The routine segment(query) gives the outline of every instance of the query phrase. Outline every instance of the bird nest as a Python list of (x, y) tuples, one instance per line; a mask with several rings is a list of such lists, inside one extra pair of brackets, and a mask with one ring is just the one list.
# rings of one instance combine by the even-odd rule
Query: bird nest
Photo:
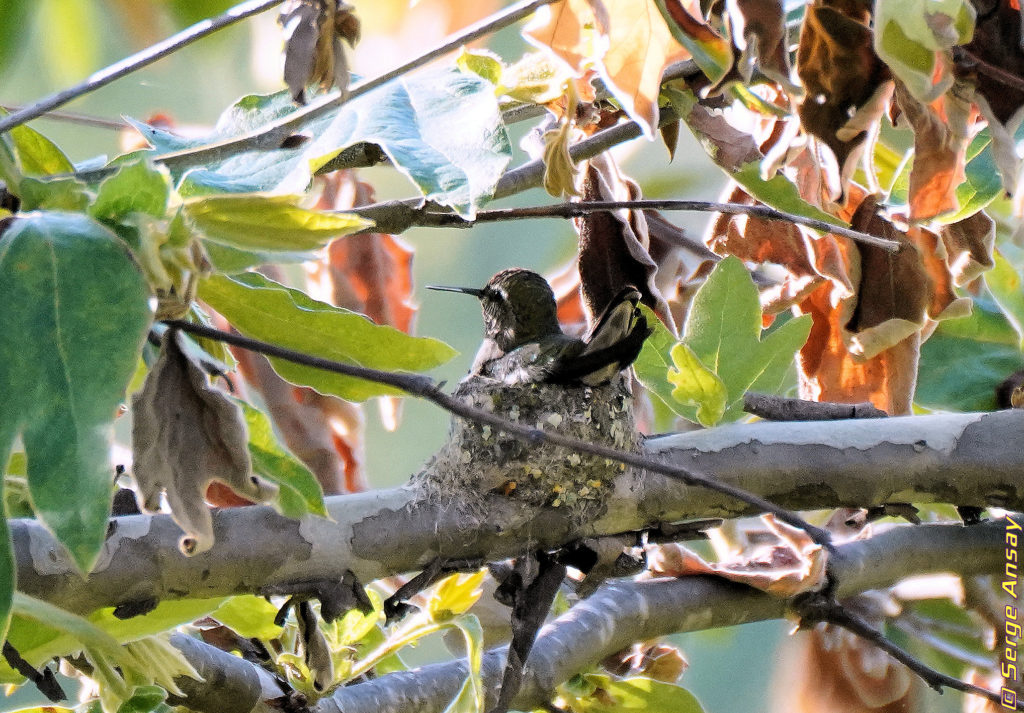
[[(454, 416), (448, 441), (413, 479), (413, 485), (430, 499), (480, 501), (496, 495), (530, 508), (557, 508), (577, 523), (588, 521), (600, 515), (614, 486), (614, 479), (627, 468), (617, 461), (582, 453), (548, 443), (529, 443), (488, 425)], [(628, 378), (620, 373), (609, 384), (595, 387), (542, 384), (510, 385), (487, 377), (471, 375), (460, 383), (454, 395), (469, 405), (527, 426), (626, 451), (637, 451), (639, 438), (633, 416), (633, 401)]]

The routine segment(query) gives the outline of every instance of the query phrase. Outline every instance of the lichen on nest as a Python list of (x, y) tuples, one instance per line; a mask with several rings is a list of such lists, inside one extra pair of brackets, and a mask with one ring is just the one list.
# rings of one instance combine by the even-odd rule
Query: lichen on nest
[[(614, 487), (614, 479), (626, 468), (621, 463), (546, 443), (530, 444), (487, 425), (454, 416), (447, 441), (422, 470), (413, 477), (412, 484), (428, 498), (448, 501), (461, 500), (469, 505), (499, 496), (529, 508), (556, 508), (578, 523), (598, 517)], [(633, 401), (628, 378), (621, 373), (609, 384), (595, 387), (542, 384), (510, 385), (487, 377), (471, 375), (460, 383), (454, 395), (465, 403), (526, 425), (627, 451), (637, 451), (639, 438), (633, 416)]]

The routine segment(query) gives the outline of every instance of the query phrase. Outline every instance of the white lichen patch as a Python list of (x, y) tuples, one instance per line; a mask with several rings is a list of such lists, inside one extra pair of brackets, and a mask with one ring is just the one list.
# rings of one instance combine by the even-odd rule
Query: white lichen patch
[[(543, 443), (527, 443), (495, 428), (457, 417), (452, 422), (448, 441), (412, 482), (429, 497), (449, 500), (500, 497), (527, 507), (560, 508), (580, 523), (594, 518), (603, 510), (605, 501), (612, 492), (615, 478), (623, 471), (618, 462)], [(460, 383), (454, 395), (468, 404), (486, 409), (511, 420), (593, 443), (636, 453), (639, 439), (633, 419), (633, 404), (628, 380), (620, 375), (610, 385), (595, 387), (571, 387), (543, 384), (509, 386), (489, 378), (470, 375)]]

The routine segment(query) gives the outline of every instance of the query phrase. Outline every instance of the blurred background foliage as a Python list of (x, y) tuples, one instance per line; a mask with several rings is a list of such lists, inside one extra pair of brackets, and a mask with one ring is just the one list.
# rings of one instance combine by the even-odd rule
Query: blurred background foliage
[[(31, 124), (52, 139), (76, 162), (102, 154), (115, 156), (138, 139), (132, 130), (117, 126), (125, 116), (149, 121), (160, 114), (170, 119), (180, 133), (206, 133), (225, 108), (242, 95), (281, 90), (281, 36), (274, 10), (221, 31), (69, 105), (65, 111), (108, 121), (107, 127), (43, 118)], [(233, 3), (223, 0), (0, 0), (0, 105), (14, 108), (84, 79), (92, 73), (191, 24), (224, 11)], [(416, 333), (444, 339), (462, 354), (434, 375), (453, 384), (466, 372), (482, 334), (477, 301), (424, 290), (424, 284), (481, 285), (497, 270), (517, 265), (548, 273), (565, 263), (575, 252), (576, 233), (562, 220), (481, 225), (471, 231), (415, 228), (402, 236), (414, 249), (415, 296), (420, 308)], [(681, 682), (699, 697), (708, 711), (762, 710), (772, 684), (774, 652), (788, 626), (782, 622), (768, 622), (729, 630), (708, 631), (676, 637), (686, 652), (691, 666)], [(444, 36), (494, 12), (502, 4), (496, 0), (423, 0), (410, 7), (409, 0), (375, 0), (355, 7), (362, 24), (362, 39), (351, 59), (356, 75), (376, 75), (438, 43)], [(638, 140), (614, 150), (621, 166), (651, 198), (716, 199), (726, 180), (688, 133), (683, 131), (674, 162), (661, 143)], [(367, 470), (373, 488), (403, 483), (444, 441), (448, 419), (431, 405), (410, 399), (397, 433), (386, 432), (372, 414), (367, 421)], [(414, 187), (392, 169), (382, 167), (360, 171), (361, 177), (373, 185), (379, 199), (415, 196)], [(486, 45), (510, 62), (526, 50), (516, 26), (490, 37)], [(672, 221), (699, 236), (708, 219), (705, 215), (672, 213)], [(501, 202), (503, 206), (541, 204), (551, 200), (540, 188)], [(513, 125), (514, 166), (529, 159), (517, 146), (530, 126)], [(414, 662), (436, 659), (441, 651), (424, 644), (411, 658)], [(933, 695), (935, 711), (956, 709), (954, 698)], [(3, 708), (19, 707), (29, 701), (12, 699)]]

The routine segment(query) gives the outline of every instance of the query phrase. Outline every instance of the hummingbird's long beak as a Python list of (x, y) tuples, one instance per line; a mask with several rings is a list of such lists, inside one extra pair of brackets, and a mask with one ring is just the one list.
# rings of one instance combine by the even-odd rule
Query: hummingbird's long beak
[(427, 285), (426, 288), (432, 290), (453, 292), (471, 295), (481, 299), (484, 293), (483, 289), (477, 288), (447, 286)]

